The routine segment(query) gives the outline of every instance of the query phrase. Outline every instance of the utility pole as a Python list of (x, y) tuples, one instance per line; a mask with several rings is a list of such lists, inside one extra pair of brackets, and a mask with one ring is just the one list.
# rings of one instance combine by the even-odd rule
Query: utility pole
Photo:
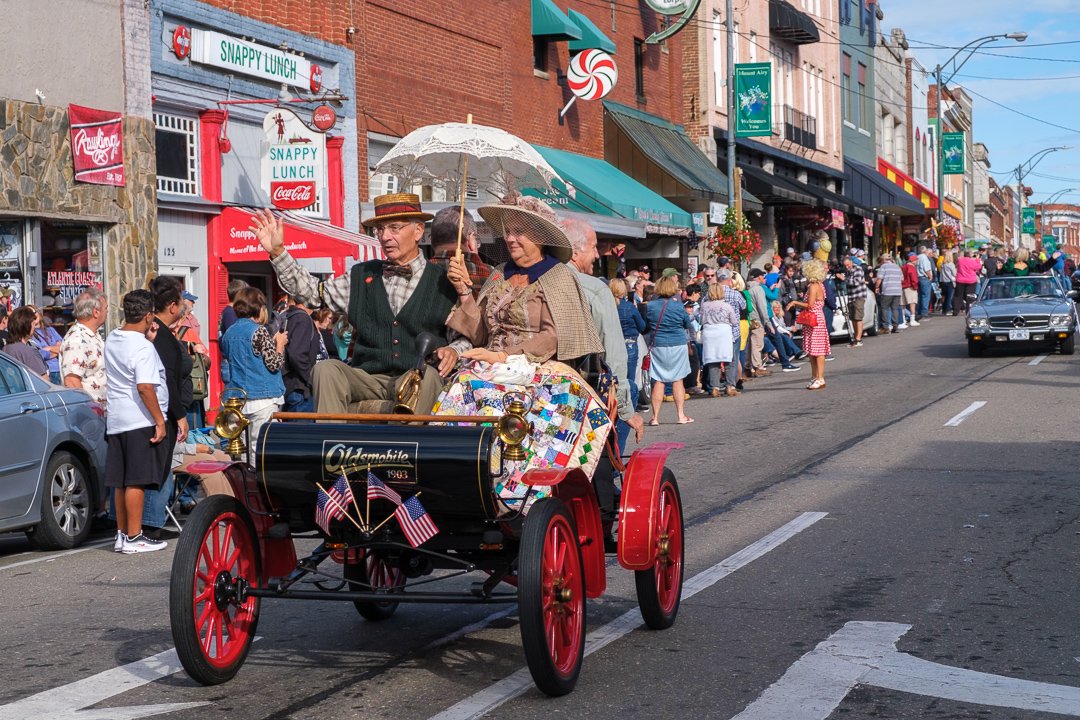
[(735, 137), (736, 113), (737, 102), (734, 78), (735, 73), (734, 64), (734, 45), (737, 37), (734, 29), (733, 8), (733, 0), (726, 0), (726, 51), (728, 111), (727, 156), (728, 198), (730, 207), (739, 207), (737, 199), (741, 197), (741, 188), (736, 183), (736, 155), (737, 151)]
[(1019, 164), (1017, 170), (1017, 182), (1019, 217), (1019, 225), (1015, 234), (1014, 238), (1017, 242), (1015, 250), (1023, 246), (1023, 210), (1024, 206), (1023, 177), (1023, 164)]
[(944, 89), (942, 78), (942, 67), (939, 63), (934, 70), (937, 88), (935, 142), (935, 153), (937, 192), (938, 199), (937, 218), (938, 228), (944, 223), (944, 204), (945, 194), (944, 189), (943, 152), (942, 142), (943, 134), (942, 106)]

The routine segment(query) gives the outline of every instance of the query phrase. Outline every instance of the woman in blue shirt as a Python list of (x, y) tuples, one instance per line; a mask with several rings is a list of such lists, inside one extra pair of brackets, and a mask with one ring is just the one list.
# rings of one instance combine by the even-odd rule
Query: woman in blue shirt
[(614, 279), (608, 284), (615, 299), (628, 358), (627, 372), (630, 389), (632, 407), (637, 407), (639, 393), (638, 380), (638, 337), (646, 331), (645, 322), (637, 308), (628, 296), (628, 283), (622, 279)]
[(659, 414), (663, 399), (665, 383), (671, 383), (679, 424), (687, 424), (695, 421), (684, 413), (685, 394), (683, 380), (690, 373), (690, 367), (686, 332), (692, 328), (692, 319), (677, 296), (680, 290), (677, 275), (660, 278), (655, 287), (655, 299), (646, 304), (646, 326), (649, 333), (651, 364), (649, 373), (653, 383), (651, 393), (652, 415), (649, 425), (659, 425)]

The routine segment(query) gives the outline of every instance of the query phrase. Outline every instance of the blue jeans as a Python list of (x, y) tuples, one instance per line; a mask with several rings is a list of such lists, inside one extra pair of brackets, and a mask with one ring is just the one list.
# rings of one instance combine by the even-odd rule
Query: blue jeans
[(637, 380), (638, 344), (636, 340), (625, 342), (628, 360), (627, 365), (628, 369), (627, 373), (632, 407), (636, 407), (639, 395), (639, 390)]
[[(285, 402), (282, 408), (282, 412), (314, 412), (315, 408), (313, 396), (309, 394), (306, 396), (300, 391), (290, 391), (285, 396)], [(300, 422), (309, 422), (307, 421), (297, 421)]]
[(925, 317), (929, 312), (929, 305), (932, 292), (932, 280), (921, 276), (918, 281), (918, 291), (917, 318)]
[(941, 305), (942, 313), (945, 314), (953, 311), (953, 302), (955, 286), (953, 282), (942, 282), (940, 283), (942, 290), (943, 296)]

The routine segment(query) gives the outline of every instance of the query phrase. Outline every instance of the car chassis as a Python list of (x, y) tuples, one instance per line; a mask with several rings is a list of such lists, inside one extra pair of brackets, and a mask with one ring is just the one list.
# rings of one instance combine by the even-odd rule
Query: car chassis
[[(401, 603), (518, 604), (523, 652), (537, 688), (552, 696), (569, 693), (576, 684), (584, 652), (586, 598), (598, 598), (606, 589), (604, 530), (594, 485), (580, 468), (529, 470), (521, 479), (533, 501), (511, 509), (499, 499), (492, 481), (507, 457), (520, 457), (529, 427), (520, 408), (510, 407), (503, 417), (279, 414), (277, 418), (320, 422), (279, 422), (263, 425), (258, 442), (258, 469), (240, 460), (245, 419), (226, 405), (216, 425), (229, 440), (233, 463), (202, 463), (194, 472), (223, 471), (235, 496), (211, 495), (193, 510), (178, 541), (171, 574), (170, 611), (172, 633), (181, 663), (191, 677), (206, 685), (223, 683), (236, 675), (251, 647), (263, 598), (350, 601), (369, 622), (389, 619)], [(676, 478), (665, 465), (668, 454), (680, 444), (658, 443), (635, 451), (625, 464), (618, 514), (617, 560), (634, 574), (639, 606), (647, 628), (668, 629), (677, 618), (683, 581), (683, 513)], [(402, 494), (418, 494), (440, 532), (414, 549), (392, 517), (393, 505), (384, 500), (366, 501), (366, 478), (376, 469), (387, 477), (385, 483)], [(314, 523), (317, 490), (343, 473), (353, 486), (358, 521), (337, 521), (329, 535)], [(433, 591), (426, 586), (472, 574), (484, 578), (465, 590)], [(321, 539), (315, 550), (298, 560), (294, 539)], [(340, 574), (319, 569), (328, 558), (343, 565)], [(313, 582), (315, 590), (299, 589), (300, 581)], [(376, 524), (377, 509), (386, 519)]]

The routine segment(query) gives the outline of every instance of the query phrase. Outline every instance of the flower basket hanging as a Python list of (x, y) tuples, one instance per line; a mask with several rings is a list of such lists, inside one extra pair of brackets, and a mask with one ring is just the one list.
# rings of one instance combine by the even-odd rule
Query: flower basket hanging
[(714, 256), (721, 257), (727, 257), (737, 264), (748, 261), (759, 252), (761, 245), (761, 239), (759, 233), (752, 229), (744, 215), (738, 215), (733, 207), (729, 207), (726, 212), (724, 223), (715, 229), (705, 242), (707, 247)]

